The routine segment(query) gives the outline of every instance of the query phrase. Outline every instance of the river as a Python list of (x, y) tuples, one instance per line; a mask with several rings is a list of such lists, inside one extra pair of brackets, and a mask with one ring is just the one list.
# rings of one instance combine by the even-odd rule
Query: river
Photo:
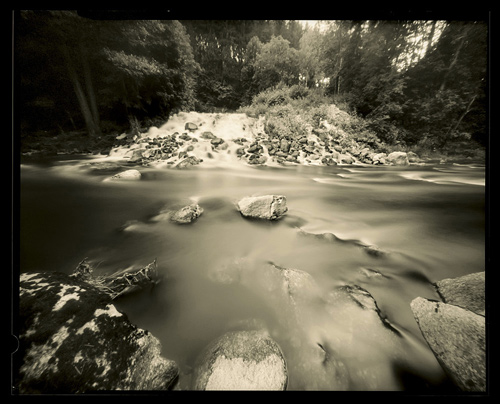
[[(70, 274), (85, 257), (96, 266), (95, 274), (104, 274), (131, 267), (142, 268), (155, 259), (164, 281), (151, 290), (116, 300), (116, 305), (138, 326), (152, 332), (162, 343), (164, 356), (177, 362), (181, 370), (179, 388), (189, 388), (189, 375), (198, 354), (211, 341), (235, 325), (251, 319), (260, 319), (280, 345), (287, 360), (290, 390), (333, 389), (339, 388), (305, 366), (305, 339), (319, 344), (342, 362), (347, 370), (347, 381), (341, 387), (350, 390), (446, 391), (449, 382), (423, 339), (410, 309), (410, 301), (419, 296), (438, 299), (430, 282), (485, 270), (485, 166), (470, 164), (445, 164), (402, 167), (367, 167), (352, 165), (328, 167), (293, 166), (280, 168), (239, 165), (231, 168), (198, 166), (185, 170), (140, 167), (141, 181), (102, 181), (118, 170), (93, 170), (93, 158), (72, 158), (42, 164), (22, 163), (20, 171), (19, 271), (60, 271)], [(281, 267), (298, 269), (309, 273), (319, 286), (321, 296), (343, 285), (359, 285), (373, 296), (381, 312), (401, 334), (395, 339), (385, 334), (380, 324), (366, 318), (363, 310), (350, 309), (342, 300), (330, 313), (310, 307), (300, 320), (298, 337), (294, 339), (294, 329), (282, 325), (286, 312), (266, 297), (265, 287), (257, 291), (255, 285), (266, 282), (216, 282), (211, 275), (221, 268), (238, 266), (258, 277), (262, 273), (254, 269), (270, 262)], [(241, 217), (234, 204), (245, 195), (285, 194), (289, 211), (283, 219), (273, 222), (251, 221)], [(205, 210), (195, 222), (185, 226), (152, 219), (164, 208), (178, 208), (195, 201)], [(336, 241), (300, 236), (306, 234), (333, 233)], [(384, 254), (367, 254), (360, 244), (377, 246)]]

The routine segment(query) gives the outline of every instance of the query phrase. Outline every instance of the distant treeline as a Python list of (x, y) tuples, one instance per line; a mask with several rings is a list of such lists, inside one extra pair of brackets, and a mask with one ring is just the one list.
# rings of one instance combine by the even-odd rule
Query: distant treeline
[(434, 147), (456, 140), (474, 140), (486, 145), (487, 139), (488, 86), (487, 79), (488, 24), (484, 21), (446, 21), (438, 20), (396, 21), (320, 21), (312, 27), (295, 20), (128, 20), (86, 18), (73, 11), (18, 11), (14, 23), (15, 110), (22, 136), (43, 131), (53, 134), (84, 130), (92, 137), (118, 130), (134, 130), (166, 120), (170, 114), (182, 110), (213, 111), (233, 111), (250, 103), (262, 91), (283, 86), (301, 86), (321, 93), (348, 111), (365, 119), (370, 128), (383, 142), (428, 143)]

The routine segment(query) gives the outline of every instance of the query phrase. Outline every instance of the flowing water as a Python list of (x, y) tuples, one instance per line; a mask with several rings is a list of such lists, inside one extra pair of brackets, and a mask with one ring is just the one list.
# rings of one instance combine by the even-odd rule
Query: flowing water
[[(47, 164), (22, 164), (20, 174), (20, 271), (61, 271), (70, 274), (85, 257), (96, 266), (95, 274), (104, 274), (131, 267), (140, 269), (155, 259), (164, 281), (151, 290), (116, 300), (116, 304), (137, 325), (152, 332), (162, 343), (164, 356), (177, 362), (181, 370), (178, 388), (190, 388), (189, 376), (198, 354), (212, 340), (231, 328), (257, 321), (265, 326), (280, 345), (287, 360), (289, 378), (288, 389), (406, 390), (433, 391), (449, 387), (447, 378), (423, 339), (410, 309), (410, 301), (419, 296), (438, 299), (431, 282), (485, 270), (485, 166), (455, 164), (430, 166), (388, 167), (339, 166), (331, 167), (252, 167), (240, 164), (231, 167), (197, 166), (187, 170), (140, 167), (143, 176), (140, 181), (102, 181), (117, 170), (92, 170), (92, 159), (65, 160)], [(270, 262), (280, 267), (304, 270), (317, 282), (320, 299), (300, 308), (295, 323), (288, 321), (289, 310), (271, 296), (277, 292), (268, 286), (265, 272), (261, 271)], [(244, 219), (234, 206), (245, 195), (283, 194), (287, 197), (288, 214), (280, 221), (262, 222)], [(359, 285), (373, 296), (382, 314), (397, 332), (391, 331), (371, 312), (349, 304), (350, 300), (331, 293), (343, 285)], [(205, 211), (195, 222), (184, 226), (152, 219), (165, 208), (176, 209), (196, 201)], [(327, 377), (314, 348), (320, 346), (339, 364), (336, 378)], [(222, 269), (238, 268), (237, 282), (218, 281), (214, 275)], [(384, 254), (370, 254), (361, 245), (375, 245)], [(306, 236), (325, 233), (336, 235), (330, 238)]]

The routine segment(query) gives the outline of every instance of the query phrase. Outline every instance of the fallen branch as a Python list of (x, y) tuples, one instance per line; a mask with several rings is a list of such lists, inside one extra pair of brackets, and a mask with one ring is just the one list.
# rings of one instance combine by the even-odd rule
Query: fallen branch
[(132, 269), (125, 269), (106, 276), (93, 276), (92, 273), (94, 269), (87, 261), (87, 257), (78, 264), (74, 272), (71, 276), (83, 280), (97, 288), (110, 296), (113, 301), (119, 296), (138, 290), (158, 284), (161, 280), (157, 270), (157, 263), (156, 259), (145, 267), (138, 270)]

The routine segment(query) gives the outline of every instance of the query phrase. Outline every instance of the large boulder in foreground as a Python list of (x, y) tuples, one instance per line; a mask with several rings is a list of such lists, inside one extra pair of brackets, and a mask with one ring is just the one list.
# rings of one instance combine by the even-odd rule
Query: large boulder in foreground
[(411, 302), (411, 308), (422, 333), (430, 348), (443, 368), (458, 387), (464, 391), (486, 392), (486, 364), (485, 317), (463, 308), (449, 304), (418, 297)]
[(14, 355), (14, 389), (21, 394), (68, 394), (107, 390), (166, 390), (179, 375), (176, 363), (161, 356), (161, 345), (158, 339), (146, 331), (136, 327), (110, 301), (110, 297), (84, 281), (56, 272), (40, 273), (23, 273), (20, 278), (19, 325), (19, 348)]
[(266, 195), (262, 196), (251, 196), (243, 198), (238, 202), (237, 207), (241, 214), (246, 217), (271, 220), (275, 220), (281, 218), (288, 210), (286, 203), (286, 197), (282, 195)]
[(194, 383), (193, 388), (197, 390), (286, 390), (288, 378), (286, 363), (279, 345), (263, 331), (233, 331), (225, 334), (210, 344), (198, 359), (193, 379)]
[(449, 279), (444, 279), (436, 283), (437, 290), (445, 303), (452, 304), (469, 310), (481, 315), (485, 314), (485, 271), (466, 275), (461, 277)]

